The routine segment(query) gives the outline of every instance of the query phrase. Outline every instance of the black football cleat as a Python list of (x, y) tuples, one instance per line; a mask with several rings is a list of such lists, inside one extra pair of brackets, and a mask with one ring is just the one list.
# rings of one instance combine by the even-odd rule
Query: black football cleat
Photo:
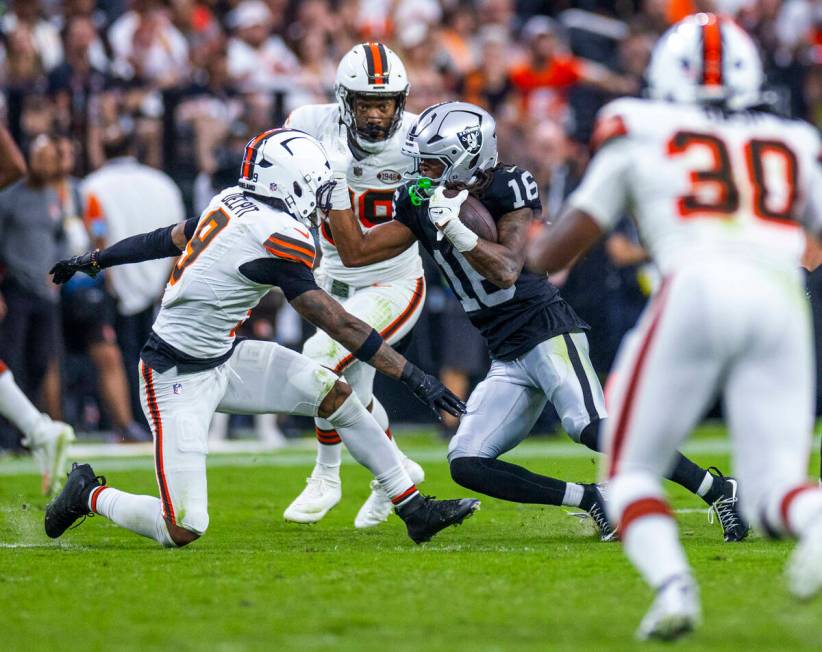
[(584, 492), (585, 492), (581, 506), (590, 516), (598, 530), (601, 542), (615, 541), (619, 540), (615, 529), (611, 524), (607, 517), (604, 496), (599, 486), (595, 484), (584, 485)]
[(745, 539), (750, 529), (748, 524), (738, 511), (738, 484), (735, 479), (726, 477), (715, 467), (708, 467), (708, 472), (717, 480), (723, 483), (722, 488), (722, 496), (713, 502), (710, 507), (710, 521), (713, 522), (714, 514), (722, 527), (725, 542), (738, 542)]
[(45, 532), (51, 538), (58, 538), (76, 521), (81, 518), (92, 515), (88, 506), (89, 495), (93, 489), (106, 484), (105, 478), (101, 476), (95, 476), (91, 466), (87, 464), (79, 464), (75, 462), (72, 467), (61, 493), (46, 506), (45, 519)]
[(460, 524), (480, 508), (480, 500), (473, 499), (436, 500), (432, 497), (418, 495), (407, 504), (397, 509), (397, 513), (406, 525), (408, 535), (415, 543), (419, 544), (430, 541), (432, 537), (440, 531), (450, 526)]

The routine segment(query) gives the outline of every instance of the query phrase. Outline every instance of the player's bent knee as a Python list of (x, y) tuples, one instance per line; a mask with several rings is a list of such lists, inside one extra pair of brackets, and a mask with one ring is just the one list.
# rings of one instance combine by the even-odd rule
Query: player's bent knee
[(318, 417), (327, 418), (339, 409), (346, 400), (351, 396), (352, 392), (351, 386), (342, 381), (338, 380), (321, 402), (318, 411)]
[(599, 419), (594, 419), (582, 429), (577, 441), (593, 451), (599, 452), (602, 450), (600, 440), (600, 428), (603, 422)]
[(167, 522), (166, 526), (169, 535), (174, 544), (178, 547), (183, 547), (197, 540), (204, 532), (196, 532), (177, 525), (173, 524)]
[(484, 467), (484, 458), (478, 457), (458, 457), (450, 460), (450, 470), (451, 476), (454, 482), (465, 488), (473, 490), (481, 490), (485, 484), (484, 479), (487, 478), (487, 471)]

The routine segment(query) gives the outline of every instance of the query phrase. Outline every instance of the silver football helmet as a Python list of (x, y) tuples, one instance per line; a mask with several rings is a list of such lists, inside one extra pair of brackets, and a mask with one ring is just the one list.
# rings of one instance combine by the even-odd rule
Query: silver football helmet
[(431, 186), (459, 183), (470, 187), (478, 181), (480, 173), (496, 165), (498, 157), (495, 120), (488, 112), (476, 105), (459, 101), (450, 101), (434, 105), (425, 109), (409, 132), (401, 152), (411, 158), (412, 163), (406, 174), (407, 178), (420, 179), (419, 164), (423, 159), (434, 159), (446, 166), (438, 178), (429, 180)]

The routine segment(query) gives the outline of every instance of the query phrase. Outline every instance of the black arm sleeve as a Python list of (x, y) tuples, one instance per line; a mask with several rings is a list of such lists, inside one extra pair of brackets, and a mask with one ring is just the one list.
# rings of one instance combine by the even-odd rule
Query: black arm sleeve
[(307, 266), (301, 263), (272, 258), (261, 258), (242, 264), (238, 270), (248, 279), (258, 284), (277, 286), (281, 288), (286, 298), (290, 302), (302, 294), (308, 291), (319, 289), (312, 273)]
[[(146, 233), (126, 238), (100, 251), (97, 258), (99, 266), (103, 268), (155, 259), (179, 256), (181, 251), (174, 243), (172, 239), (172, 232), (177, 224)], [(185, 223), (185, 238), (190, 239), (196, 229), (198, 218), (190, 218)]]

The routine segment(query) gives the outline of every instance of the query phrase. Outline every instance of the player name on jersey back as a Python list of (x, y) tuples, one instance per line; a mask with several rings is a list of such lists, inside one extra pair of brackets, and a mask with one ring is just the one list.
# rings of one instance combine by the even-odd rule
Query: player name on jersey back
[(611, 228), (628, 211), (637, 219), (641, 239), (664, 274), (684, 266), (719, 260), (747, 262), (779, 269), (798, 276), (798, 264), (804, 246), (803, 221), (807, 218), (819, 220), (822, 213), (822, 175), (819, 168), (820, 140), (817, 131), (806, 123), (758, 111), (730, 113), (698, 106), (629, 98), (610, 102), (599, 114), (593, 145), (598, 150), (580, 187), (568, 198), (571, 205), (591, 215), (605, 229)]
[[(367, 156), (361, 160), (351, 160), (347, 175), (353, 211), (364, 231), (393, 219), (392, 199), (395, 190), (403, 181), (403, 171), (409, 166), (409, 160), (401, 154), (400, 149), (408, 131), (416, 120), (416, 115), (405, 112), (397, 130), (378, 152)], [(419, 277), (424, 272), (416, 243), (400, 254), (387, 260), (361, 267), (351, 268), (344, 266), (333, 241), (333, 235), (328, 224), (324, 222), (319, 232), (322, 257), (318, 272), (358, 288), (380, 282)], [(332, 160), (338, 155), (347, 159), (351, 158), (345, 126), (341, 123), (338, 106), (334, 104), (301, 106), (290, 115), (286, 125), (307, 132), (322, 142)]]
[(270, 257), (312, 267), (314, 258), (314, 240), (307, 228), (286, 212), (275, 209), (247, 194), (235, 186), (215, 196), (200, 217), (197, 230), (172, 270), (153, 329), (162, 341), (189, 357), (201, 360), (217, 359), (232, 348), (236, 331), (271, 287), (253, 282), (239, 271), (244, 263)]

